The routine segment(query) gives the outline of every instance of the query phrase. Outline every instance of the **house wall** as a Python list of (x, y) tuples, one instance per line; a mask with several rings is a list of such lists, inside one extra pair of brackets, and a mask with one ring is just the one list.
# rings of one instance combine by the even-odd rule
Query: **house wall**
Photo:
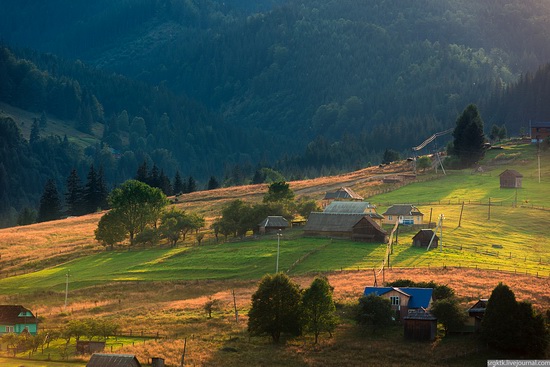
[(401, 321), (408, 313), (408, 305), (410, 297), (403, 294), (394, 290), (392, 290), (387, 293), (385, 293), (382, 297), (386, 298), (391, 300), (392, 297), (399, 297), (400, 303), (399, 307), (398, 305), (392, 305), (392, 309), (399, 313)]
[[(423, 215), (418, 215), (414, 216), (401, 216), (402, 219), (404, 224), (409, 224), (416, 225), (423, 224)], [(400, 216), (388, 216), (390, 215), (383, 217), (385, 218), (381, 221), (385, 224), (395, 224), (400, 218)]]
[(533, 143), (540, 142), (550, 136), (550, 128), (544, 127), (531, 127), (531, 138)]

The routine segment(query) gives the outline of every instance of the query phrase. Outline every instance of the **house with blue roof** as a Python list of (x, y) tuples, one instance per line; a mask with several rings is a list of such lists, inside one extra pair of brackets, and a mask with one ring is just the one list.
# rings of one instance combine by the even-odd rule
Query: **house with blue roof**
[(399, 287), (366, 287), (364, 291), (364, 297), (372, 294), (386, 298), (390, 300), (393, 309), (399, 314), (399, 318), (402, 319), (407, 316), (410, 310), (415, 310), (422, 309), (427, 310), (430, 308), (433, 301), (433, 288)]

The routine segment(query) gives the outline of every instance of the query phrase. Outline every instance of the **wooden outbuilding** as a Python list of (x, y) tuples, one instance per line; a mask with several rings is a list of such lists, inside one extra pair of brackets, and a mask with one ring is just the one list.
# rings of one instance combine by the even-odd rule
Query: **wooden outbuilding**
[(500, 179), (500, 188), (521, 188), (522, 186), (522, 181), (523, 175), (517, 171), (515, 170), (508, 169), (504, 171), (499, 175)]
[(403, 318), (404, 330), (404, 337), (407, 339), (419, 341), (431, 341), (435, 340), (437, 333), (437, 318), (427, 311), (423, 309), (417, 309), (413, 310), (410, 310), (408, 314)]
[(105, 348), (105, 341), (93, 341), (77, 340), (76, 345), (76, 352), (80, 354), (91, 354), (96, 353), (103, 352)]
[(277, 231), (286, 229), (290, 226), (288, 221), (284, 217), (280, 216), (267, 216), (259, 225), (259, 233), (262, 234), (276, 233)]
[[(431, 241), (432, 241), (430, 248), (438, 248), (439, 237), (430, 229), (422, 229), (412, 237), (412, 241), (413, 246), (427, 248)], [(433, 242), (432, 240), (433, 236)]]
[(324, 213), (313, 212), (310, 215), (304, 229), (304, 235), (311, 236), (321, 236), (347, 238), (359, 241), (370, 242), (381, 242), (386, 243), (388, 240), (387, 232), (378, 225), (370, 216), (363, 214), (346, 214)]
[(468, 318), (466, 322), (467, 326), (473, 327), (474, 331), (476, 332), (480, 331), (481, 327), (481, 323), (487, 307), (488, 299), (479, 299), (473, 306), (468, 309)]
[(135, 355), (129, 354), (112, 354), (94, 353), (91, 357), (89, 361), (86, 365), (86, 367), (142, 367)]
[(376, 206), (368, 202), (360, 201), (362, 202), (354, 201), (353, 202), (347, 201), (333, 201), (324, 209), (323, 213), (340, 214), (356, 214), (367, 215), (373, 219), (377, 224), (381, 225), (384, 217), (376, 212)]

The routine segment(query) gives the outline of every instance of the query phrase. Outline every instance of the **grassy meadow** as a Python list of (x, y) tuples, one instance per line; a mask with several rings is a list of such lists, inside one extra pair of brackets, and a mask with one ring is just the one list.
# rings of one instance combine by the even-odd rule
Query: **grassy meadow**
[[(519, 300), (531, 301), (540, 311), (550, 308), (550, 241), (547, 232), (550, 218), (550, 153), (541, 154), (541, 180), (539, 184), (535, 147), (526, 144), (504, 146), (503, 150), (490, 150), (478, 170), (448, 171), (446, 176), (432, 172), (420, 173), (418, 181), (393, 190), (392, 184), (383, 184), (381, 178), (408, 170), (406, 163), (371, 168), (344, 175), (292, 182), (291, 186), (298, 196), (308, 196), (321, 201), (326, 191), (347, 185), (376, 205), (380, 214), (393, 203), (413, 203), (434, 223), (443, 214), (442, 247), (428, 251), (410, 246), (415, 230), (400, 226), (398, 241), (390, 258), (391, 268), (378, 272), (386, 251), (386, 244), (364, 243), (336, 239), (303, 237), (300, 227), (284, 232), (280, 242), (279, 266), (305, 289), (317, 274), (325, 274), (333, 287), (342, 323), (331, 338), (323, 337), (319, 345), (313, 345), (311, 335), (285, 340), (282, 346), (273, 346), (267, 338), (250, 338), (246, 331), (246, 316), (259, 279), (265, 274), (274, 272), (277, 253), (277, 236), (269, 235), (217, 243), (209, 231), (200, 247), (191, 235), (174, 249), (163, 244), (155, 248), (129, 248), (122, 246), (108, 252), (93, 240), (93, 233), (101, 214), (0, 230), (0, 298), (3, 303), (27, 305), (42, 317), (44, 328), (55, 328), (72, 319), (95, 317), (112, 320), (124, 331), (159, 333), (163, 339), (113, 346), (116, 353), (135, 353), (143, 363), (156, 356), (165, 357), (168, 366), (179, 365), (184, 338), (188, 339), (186, 364), (199, 366), (282, 365), (286, 366), (343, 365), (382, 365), (408, 366), (412, 364), (461, 366), (486, 365), (486, 359), (502, 357), (482, 348), (475, 338), (470, 336), (440, 337), (433, 343), (418, 349), (418, 343), (403, 342), (402, 329), (396, 328), (379, 335), (360, 335), (350, 320), (350, 308), (357, 300), (365, 286), (403, 278), (447, 284), (455, 290), (464, 309), (481, 297), (487, 297), (499, 281), (507, 282)], [(266, 184), (181, 195), (176, 205), (183, 209), (200, 213), (210, 221), (217, 217), (223, 204), (237, 198), (252, 202), (261, 200)], [(523, 173), (523, 189), (515, 190), (500, 190), (498, 176), (506, 167)], [(80, 358), (74, 363), (0, 359), (1, 366), (55, 367), (84, 366)], [(211, 298), (220, 302), (211, 319), (207, 319), (203, 306)], [(64, 307), (66, 274), (70, 274), (68, 306)], [(239, 323), (235, 323), (234, 306), (239, 312)]]

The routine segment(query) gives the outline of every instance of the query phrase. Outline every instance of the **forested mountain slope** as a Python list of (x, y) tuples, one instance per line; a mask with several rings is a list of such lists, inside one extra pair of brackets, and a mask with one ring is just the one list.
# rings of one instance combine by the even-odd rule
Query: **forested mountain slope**
[[(453, 126), (456, 117), (469, 102), (477, 104), (487, 125), (507, 123), (508, 132), (515, 134), (532, 119), (546, 119), (543, 104), (533, 107), (529, 100), (547, 98), (544, 88), (523, 91), (526, 107), (513, 111), (514, 83), (550, 60), (550, 4), (543, 0), (398, 0), (394, 1), (306, 0), (300, 2), (279, 0), (256, 1), (172, 0), (102, 0), (87, 2), (5, 0), (0, 13), (0, 37), (10, 49), (2, 48), (0, 67), (0, 101), (32, 111), (62, 118), (82, 131), (93, 131), (103, 143), (73, 156), (83, 173), (91, 162), (104, 167), (110, 186), (132, 176), (142, 161), (157, 165), (171, 176), (178, 170), (206, 181), (210, 175), (227, 178), (227, 184), (246, 182), (259, 166), (270, 166), (290, 177), (303, 177), (358, 168), (378, 161), (386, 147), (404, 152), (430, 135)], [(60, 172), (56, 180), (62, 188), (67, 172)], [(39, 175), (38, 183), (42, 186), (47, 177)]]

